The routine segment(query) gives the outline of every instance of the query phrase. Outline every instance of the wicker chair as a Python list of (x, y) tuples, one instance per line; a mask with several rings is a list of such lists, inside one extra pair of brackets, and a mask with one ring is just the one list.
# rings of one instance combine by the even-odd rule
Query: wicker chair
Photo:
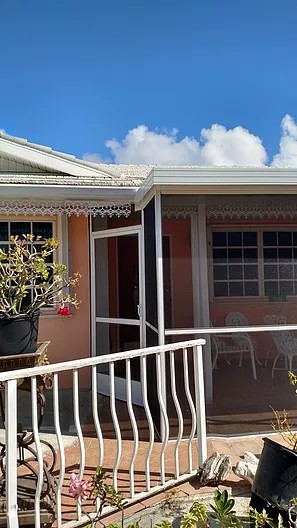
[[(234, 312), (229, 312), (226, 317), (226, 326), (235, 326), (248, 327), (249, 323), (245, 315), (238, 311), (232, 311)], [(246, 336), (251, 341), (256, 362), (261, 367), (261, 363), (258, 357), (257, 352), (257, 341), (251, 336), (247, 333), (243, 334), (233, 334), (233, 338), (235, 342), (239, 340), (240, 341), (241, 336)]]
[[(292, 331), (286, 330), (284, 331), (271, 331), (271, 335), (277, 351), (277, 354), (273, 362), (272, 369), (272, 378), (274, 378), (275, 370), (286, 370), (293, 371), (293, 361), (296, 356), (297, 358), (297, 337)], [(266, 325), (277, 325), (288, 324), (285, 317), (280, 315), (269, 315), (264, 316), (264, 321)], [(284, 359), (284, 367), (276, 367), (278, 360), (282, 358)]]
[[(231, 364), (226, 357), (232, 354), (239, 357), (239, 367), (242, 367), (243, 359), (243, 354), (249, 354), (251, 363), (253, 378), (257, 379), (255, 355), (254, 350), (254, 343), (248, 333), (233, 334), (229, 336), (221, 337), (214, 335), (212, 335), (212, 345), (214, 353), (213, 356), (213, 362), (212, 366), (214, 370), (217, 366), (217, 363), (219, 355), (224, 355), (228, 364)], [(226, 326), (247, 326), (247, 321), (243, 322), (239, 317), (239, 315), (244, 316), (238, 312), (232, 312), (226, 316)]]

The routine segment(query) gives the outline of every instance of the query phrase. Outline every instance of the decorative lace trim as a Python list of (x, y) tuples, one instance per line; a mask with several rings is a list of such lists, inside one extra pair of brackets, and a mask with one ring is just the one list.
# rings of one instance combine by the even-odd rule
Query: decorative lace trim
[(233, 203), (226, 204), (222, 203), (213, 204), (206, 207), (206, 217), (209, 219), (283, 219), (292, 219), (297, 218), (297, 200), (275, 201), (271, 199), (265, 203), (255, 200), (255, 198), (247, 197), (247, 201), (255, 202), (257, 203), (241, 203), (237, 204)]
[[(0, 214), (11, 215), (57, 215), (64, 214), (69, 215), (84, 216), (119, 217), (129, 217), (131, 213), (131, 203), (88, 201), (72, 201), (68, 200), (60, 201), (40, 201), (8, 200), (0, 200)], [(206, 205), (206, 217), (209, 219), (277, 219), (293, 219), (297, 218), (297, 197), (290, 197), (292, 200), (268, 202), (256, 202), (252, 204), (234, 203), (214, 203)], [(162, 216), (168, 218), (188, 218), (198, 210), (197, 206), (162, 206)]]
[(183, 206), (162, 206), (162, 216), (168, 218), (182, 218), (184, 219), (189, 217), (198, 210), (196, 206), (191, 206), (187, 207)]
[[(287, 197), (283, 200), (273, 200), (272, 197), (264, 201), (257, 200), (257, 197), (247, 197), (245, 203), (242, 201), (234, 202), (221, 200), (206, 205), (206, 218), (209, 219), (297, 219), (297, 197)], [(193, 214), (198, 212), (198, 206), (181, 206), (162, 206), (162, 216), (169, 218), (189, 218)]]
[(11, 200), (0, 200), (0, 214), (11, 215), (58, 215), (65, 214), (69, 216), (73, 215), (80, 216), (82, 215), (86, 216), (117, 217), (123, 217), (127, 218), (131, 213), (131, 204), (127, 203), (111, 203), (88, 201), (71, 201), (67, 200), (63, 201), (33, 201)]

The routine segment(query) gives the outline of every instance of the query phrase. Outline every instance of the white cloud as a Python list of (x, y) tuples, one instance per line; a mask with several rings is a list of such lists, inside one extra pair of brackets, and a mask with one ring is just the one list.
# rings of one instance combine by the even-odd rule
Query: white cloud
[(101, 155), (94, 153), (85, 153), (82, 157), (83, 160), (88, 161), (95, 163), (104, 163), (104, 161)]
[(202, 158), (202, 165), (217, 166), (263, 166), (267, 160), (267, 154), (260, 138), (254, 135), (247, 130), (240, 126), (228, 130), (223, 126), (215, 124), (208, 129), (202, 129), (201, 136), (203, 144), (201, 148)]
[(297, 126), (294, 120), (291, 116), (287, 114), (282, 120), (281, 125), (281, 136), (279, 148), (279, 153), (274, 156), (272, 163), (273, 166), (292, 167), (297, 167)]
[(125, 137), (121, 142), (115, 139), (107, 141), (106, 145), (111, 151), (114, 157), (115, 163), (148, 164), (170, 164), (174, 165), (187, 164), (196, 164), (200, 156), (200, 145), (195, 139), (186, 137), (179, 142), (177, 138), (177, 130), (162, 133), (155, 131), (150, 131), (145, 125), (141, 125), (129, 131)]
[[(260, 138), (241, 126), (230, 129), (218, 124), (214, 124), (209, 128), (203, 128), (198, 139), (186, 136), (179, 139), (177, 128), (170, 131), (150, 130), (146, 125), (140, 125), (129, 131), (124, 138), (120, 140), (115, 138), (107, 141), (105, 145), (110, 149), (111, 159), (107, 160), (96, 154), (89, 153), (84, 155), (84, 159), (97, 163), (108, 162), (128, 164), (192, 165), (205, 166), (265, 166), (268, 162), (268, 156)], [(287, 114), (281, 122), (281, 133), (279, 151), (273, 158), (271, 166), (280, 166), (297, 167), (297, 125), (292, 117)]]
[(242, 127), (238, 127), (228, 130), (219, 124), (214, 124), (208, 129), (202, 129), (200, 140), (186, 136), (179, 140), (177, 130), (161, 132), (149, 130), (147, 126), (140, 125), (129, 131), (123, 140), (112, 139), (106, 142), (106, 146), (111, 150), (115, 163), (146, 164), (219, 166), (234, 166), (238, 165), (253, 166), (263, 166), (267, 159), (267, 155), (260, 139)]

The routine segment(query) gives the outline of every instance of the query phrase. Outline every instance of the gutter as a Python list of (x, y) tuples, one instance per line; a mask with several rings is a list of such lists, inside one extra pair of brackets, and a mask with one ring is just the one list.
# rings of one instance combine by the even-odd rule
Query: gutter
[(36, 199), (49, 200), (53, 199), (64, 200), (72, 199), (83, 200), (97, 200), (121, 201), (126, 200), (130, 202), (134, 202), (137, 189), (136, 187), (115, 187), (99, 188), (92, 186), (83, 186), (83, 187), (59, 185), (60, 186), (50, 185), (41, 185), (33, 186), (26, 184), (13, 184), (0, 184), (0, 199)]

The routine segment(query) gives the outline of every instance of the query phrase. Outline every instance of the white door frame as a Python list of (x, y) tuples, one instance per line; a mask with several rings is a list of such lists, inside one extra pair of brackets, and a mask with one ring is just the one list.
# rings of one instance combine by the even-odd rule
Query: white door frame
[[(90, 232), (91, 288), (91, 314), (92, 356), (96, 356), (96, 323), (110, 323), (139, 326), (140, 342), (140, 348), (145, 347), (145, 306), (144, 285), (143, 236), (143, 229), (141, 225), (131, 226)], [(124, 236), (127, 235), (137, 235), (138, 245), (139, 283), (139, 307), (138, 309), (139, 319), (132, 319), (104, 317), (96, 317), (96, 298), (95, 245), (95, 241), (99, 239), (104, 239), (114, 237)], [(98, 374), (97, 379), (98, 393), (110, 396), (110, 382), (108, 374)], [(116, 393), (116, 397), (121, 400), (126, 401), (126, 384), (125, 379), (115, 377)], [(137, 405), (142, 405), (141, 382), (132, 381), (132, 401)]]

